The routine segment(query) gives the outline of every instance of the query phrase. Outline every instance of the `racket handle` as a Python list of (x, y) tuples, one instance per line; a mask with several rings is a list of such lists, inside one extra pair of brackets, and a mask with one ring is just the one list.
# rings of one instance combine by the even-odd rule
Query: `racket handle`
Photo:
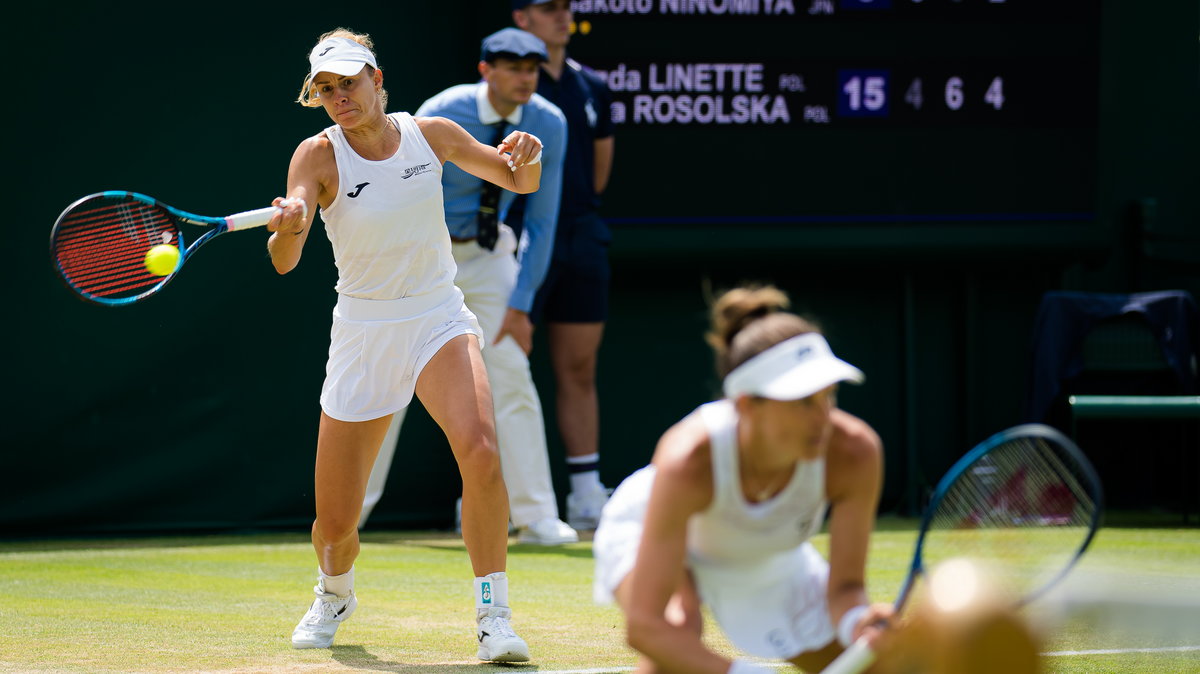
[[(280, 207), (272, 206), (264, 208), (233, 214), (225, 218), (229, 230), (234, 231), (265, 226), (276, 213), (281, 211)], [(303, 201), (299, 201), (303, 210), (302, 218), (307, 219), (307, 206)], [(288, 199), (282, 203), (288, 204), (292, 201)]]
[(862, 637), (852, 644), (823, 670), (820, 674), (858, 674), (873, 664), (876, 658), (874, 652)]

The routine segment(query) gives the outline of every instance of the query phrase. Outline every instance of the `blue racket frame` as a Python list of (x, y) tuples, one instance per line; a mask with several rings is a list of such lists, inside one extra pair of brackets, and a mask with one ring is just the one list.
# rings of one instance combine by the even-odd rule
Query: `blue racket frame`
[[(51, 262), (68, 288), (85, 300), (107, 306), (124, 306), (138, 302), (158, 292), (176, 276), (189, 256), (210, 239), (235, 229), (232, 219), (240, 216), (217, 217), (200, 215), (179, 209), (142, 193), (120, 190), (107, 190), (82, 197), (68, 206), (57, 219), (50, 235), (50, 252)], [(132, 200), (166, 212), (174, 228), (180, 255), (175, 268), (160, 281), (146, 290), (133, 296), (123, 297), (107, 297), (89, 292), (73, 281), (62, 267), (58, 258), (58, 236), (61, 222), (87, 202), (101, 199), (123, 199)], [(189, 244), (182, 228), (183, 223), (211, 228)], [(244, 226), (257, 226), (266, 223), (265, 219), (257, 218), (255, 222)], [(256, 213), (268, 213), (275, 209), (259, 209)]]
[(1075, 443), (1057, 430), (1047, 425), (1034, 423), (1019, 425), (997, 433), (982, 442), (953, 464), (937, 484), (923, 513), (912, 563), (903, 586), (895, 602), (896, 611), (900, 610), (906, 602), (918, 576), (924, 572), (923, 563), (924, 544), (934, 516), (940, 504), (958, 478), (982, 457), (997, 447), (1017, 438), (1042, 438), (1057, 444), (1069, 455), (1086, 479), (1095, 507), (1087, 534), (1071, 560), (1056, 574), (1035, 591), (1020, 599), (1019, 604), (1023, 605), (1037, 598), (1066, 575), (1075, 565), (1090, 545), (1098, 529), (1104, 506), (1103, 488), (1095, 469)]

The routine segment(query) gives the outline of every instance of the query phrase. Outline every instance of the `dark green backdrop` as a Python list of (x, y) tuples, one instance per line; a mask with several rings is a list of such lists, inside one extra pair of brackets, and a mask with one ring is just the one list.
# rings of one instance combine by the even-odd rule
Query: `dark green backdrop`
[[(16, 302), (3, 331), (8, 377), (3, 454), (8, 485), (0, 499), (0, 534), (8, 536), (219, 529), (306, 528), (312, 514), (311, 471), (335, 273), (326, 239), (313, 236), (297, 271), (280, 278), (266, 261), (263, 232), (226, 237), (206, 248), (159, 298), (121, 310), (86, 305), (64, 290), (50, 267), (45, 244), (56, 214), (78, 196), (105, 189), (133, 189), (201, 214), (258, 208), (283, 190), (287, 162), (298, 141), (330, 123), (322, 113), (293, 104), (316, 35), (338, 25), (373, 34), (394, 108), (411, 110), (445, 86), (473, 79), (479, 38), (508, 23), (508, 3), (410, 0), (342, 8), (311, 2), (184, 5), (168, 17), (157, 3), (24, 5), (12, 19), (5, 155), (8, 164), (10, 245), (3, 273)], [(601, 356), (603, 475), (610, 486), (647, 461), (660, 432), (717, 391), (703, 334), (710, 293), (746, 280), (775, 282), (824, 326), (836, 350), (868, 374), (866, 385), (843, 389), (842, 406), (870, 421), (883, 436), (888, 456), (884, 511), (910, 511), (931, 482), (969, 445), (1021, 419), (1032, 318), (1044, 290), (1066, 287), (1114, 292), (1177, 287), (1200, 293), (1196, 195), (1200, 90), (1197, 4), (1105, 0), (1091, 36), (1064, 36), (1065, 43), (1095, 50), (1090, 119), (1058, 131), (985, 128), (949, 132), (939, 143), (986, 151), (1035, 138), (1044, 151), (1004, 159), (1039, 176), (1060, 174), (1061, 185), (1028, 185), (1034, 204), (1086, 213), (1069, 221), (909, 222), (706, 222), (699, 216), (711, 188), (686, 144), (704, 144), (703, 159), (728, 160), (754, 174), (753, 184), (734, 181), (756, 213), (814, 214), (804, 198), (806, 185), (776, 152), (796, 145), (828, 158), (873, 139), (898, 147), (935, 137), (911, 131), (772, 129), (621, 128), (606, 215), (613, 220), (613, 312)], [(460, 485), (448, 450), (427, 415), (410, 414), (385, 497), (375, 511), (374, 526), (448, 527)], [(929, 184), (877, 174), (868, 189), (892, 190), (892, 199), (863, 198), (878, 213), (905, 213), (893, 194), (903, 188), (927, 204), (953, 179), (953, 210), (1004, 211), (1004, 196), (947, 173)], [(630, 58), (669, 58), (690, 43), (688, 31), (659, 30), (658, 39), (606, 46), (599, 19), (594, 32), (575, 41), (581, 60), (628, 48)], [(754, 22), (720, 27), (735, 58), (783, 58), (785, 35)], [(547, 412), (556, 482), (564, 495), (566, 481), (554, 425), (552, 380), (540, 338), (533, 363)], [(707, 52), (719, 58), (723, 43), (705, 43)], [(684, 214), (679, 222), (646, 218)], [(1019, 49), (998, 38), (995, 49)]]

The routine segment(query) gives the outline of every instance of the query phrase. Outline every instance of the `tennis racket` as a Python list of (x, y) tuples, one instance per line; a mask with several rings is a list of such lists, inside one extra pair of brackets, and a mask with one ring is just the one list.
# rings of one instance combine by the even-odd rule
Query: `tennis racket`
[[(1001, 432), (980, 443), (952, 466), (938, 484), (923, 515), (912, 563), (895, 605), (896, 616), (903, 609), (919, 576), (945, 560), (964, 557), (987, 561), (994, 573), (996, 588), (1021, 606), (1041, 595), (1068, 572), (1090, 544), (1099, 525), (1103, 504), (1102, 488), (1094, 469), (1074, 443), (1053, 428), (1039, 424), (1025, 424)], [(857, 674), (873, 664), (875, 655), (864, 639), (859, 639), (823, 670), (823, 674)]]
[[(146, 298), (162, 289), (178, 272), (186, 259), (205, 243), (224, 233), (266, 225), (279, 208), (274, 206), (222, 217), (201, 216), (180, 210), (139, 193), (124, 191), (105, 191), (81, 198), (66, 208), (54, 224), (50, 239), (51, 261), (69, 288), (86, 300), (108, 306), (127, 305)], [(146, 268), (145, 260), (149, 249), (163, 244), (175, 246), (181, 252), (174, 270), (165, 275), (156, 275)], [(208, 228), (187, 246), (183, 224)]]

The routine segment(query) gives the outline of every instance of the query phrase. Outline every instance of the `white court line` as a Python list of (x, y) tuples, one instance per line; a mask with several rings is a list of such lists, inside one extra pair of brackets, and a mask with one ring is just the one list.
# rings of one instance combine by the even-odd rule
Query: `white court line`
[(1181, 646), (1177, 647), (1141, 648), (1109, 649), (1086, 650), (1064, 651), (1048, 652), (1041, 654), (1048, 657), (1061, 656), (1096, 655), (1102, 655), (1136, 653), (1149, 653), (1182, 652), (1200, 651), (1200, 646)]
[(563, 670), (556, 670), (548, 671), (538, 670), (535, 674), (609, 674), (634, 671), (632, 667), (624, 668), (603, 668), (585, 669)]

